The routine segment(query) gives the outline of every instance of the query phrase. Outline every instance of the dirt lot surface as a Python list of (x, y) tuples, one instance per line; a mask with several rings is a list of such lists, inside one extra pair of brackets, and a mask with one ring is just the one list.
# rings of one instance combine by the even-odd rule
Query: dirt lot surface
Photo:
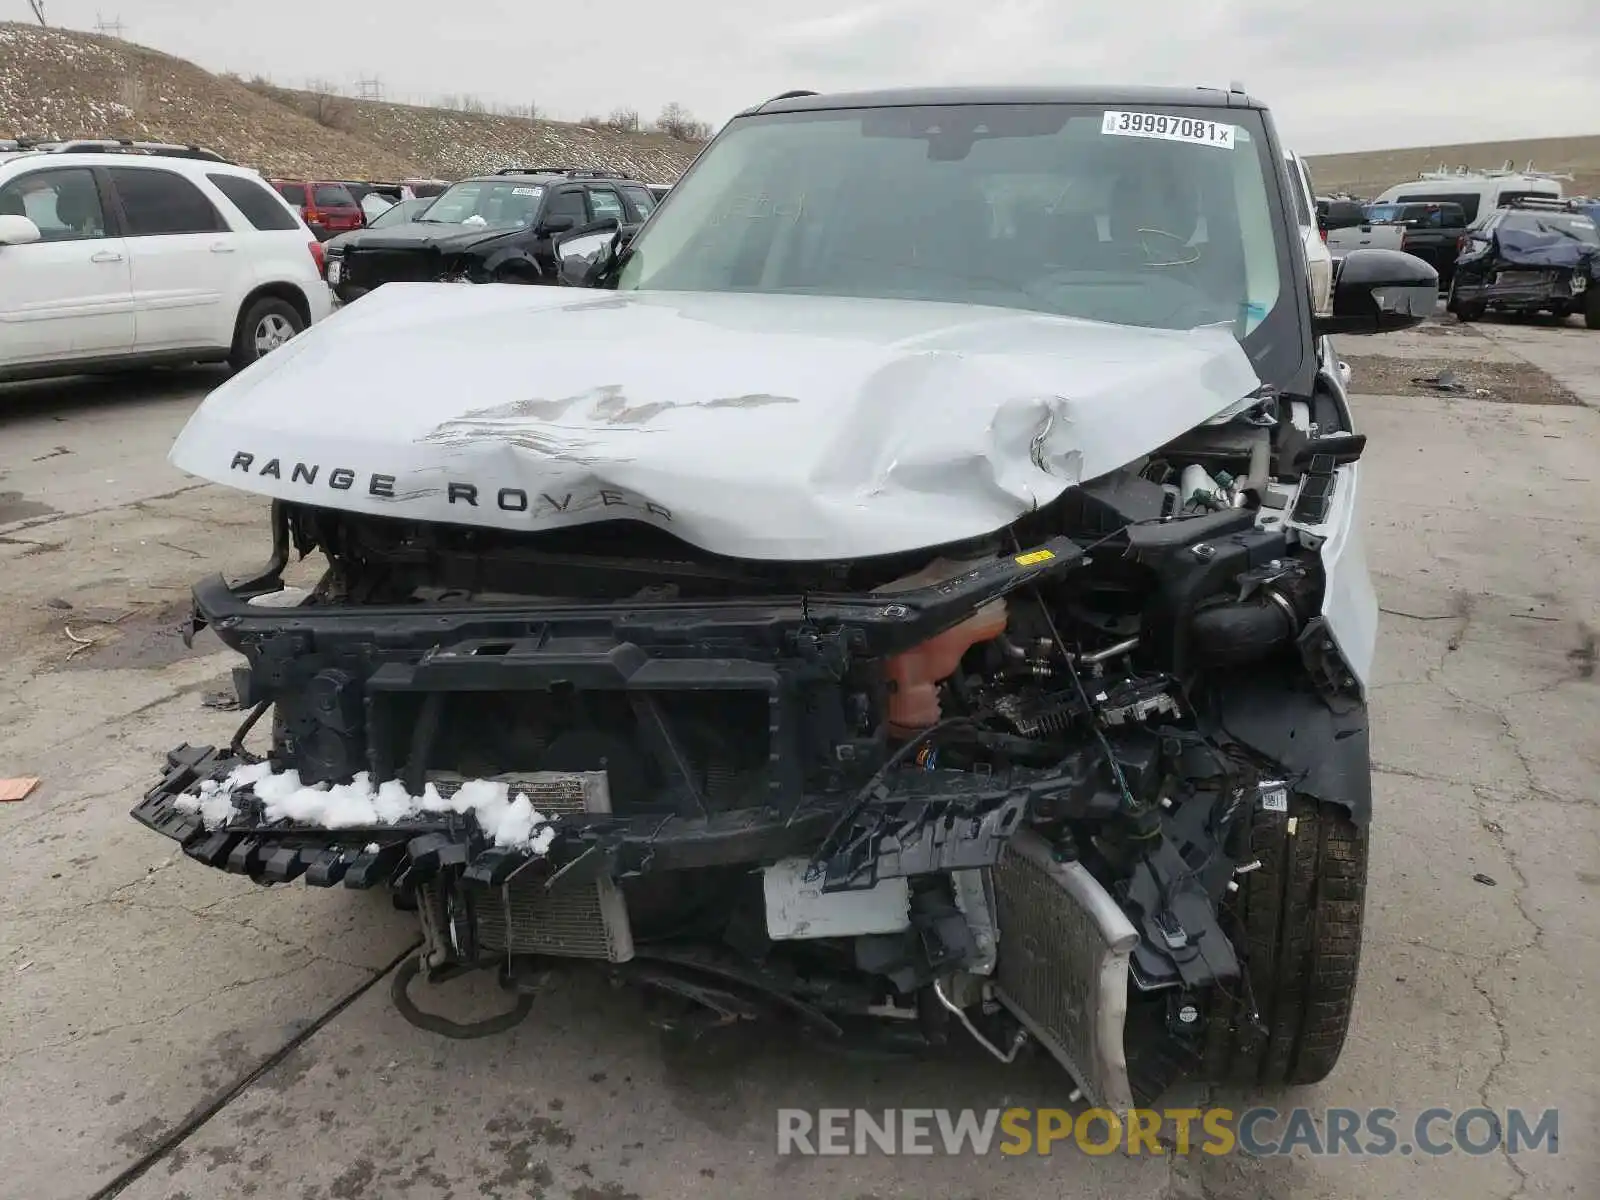
[[(267, 553), (264, 507), (255, 499), (185, 479), (164, 462), (165, 449), (214, 374), (0, 387), (0, 775), (42, 779), (29, 797), (0, 809), (0, 1194), (38, 1200), (205, 1200), (246, 1196), (292, 1200), (612, 1200), (761, 1195), (842, 1200), (1098, 1197), (1200, 1200), (1593, 1197), (1600, 1174), (1600, 1026), (1593, 997), (1600, 992), (1600, 693), (1593, 631), (1600, 626), (1600, 333), (1491, 323), (1347, 342), (1364, 431), (1368, 555), (1384, 611), (1373, 705), (1378, 772), (1366, 943), (1354, 1031), (1339, 1069), (1325, 1085), (1281, 1095), (1215, 1094), (1228, 1106), (1560, 1109), (1561, 1153), (1272, 1159), (1143, 1157), (777, 1158), (777, 1107), (1062, 1105), (1066, 1080), (1043, 1065), (1006, 1069), (973, 1053), (933, 1065), (839, 1061), (764, 1038), (674, 1048), (645, 1025), (636, 999), (572, 978), (545, 995), (514, 1034), (475, 1042), (451, 1042), (407, 1025), (388, 999), (389, 972), (414, 940), (410, 919), (373, 894), (258, 886), (197, 865), (126, 816), (174, 744), (227, 740), (239, 716), (206, 706), (231, 664), (213, 641), (186, 650), (174, 634), (188, 586), (202, 572), (246, 569)], [(500, 1003), (470, 981), (423, 998), (457, 1019)], [(1461, 395), (1413, 390), (1408, 381), (1446, 365), (1475, 388)]]

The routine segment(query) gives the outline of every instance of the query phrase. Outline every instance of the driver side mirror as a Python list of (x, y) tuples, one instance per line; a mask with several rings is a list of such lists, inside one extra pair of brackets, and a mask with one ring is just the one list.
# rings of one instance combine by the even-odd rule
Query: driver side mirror
[(556, 241), (554, 247), (558, 263), (558, 278), (562, 285), (579, 287), (593, 287), (611, 266), (617, 256), (621, 230), (620, 223), (612, 216), (593, 223)]
[(41, 231), (33, 220), (23, 215), (0, 215), (0, 246), (32, 244), (41, 240)]
[(566, 232), (574, 229), (577, 223), (576, 218), (570, 215), (553, 215), (546, 218), (540, 225), (540, 232), (549, 235)]
[(1317, 336), (1332, 334), (1366, 335), (1399, 331), (1416, 326), (1434, 314), (1438, 299), (1438, 273), (1434, 267), (1415, 255), (1388, 249), (1353, 250), (1342, 258), (1335, 277), (1332, 314), (1313, 317), (1313, 333)]

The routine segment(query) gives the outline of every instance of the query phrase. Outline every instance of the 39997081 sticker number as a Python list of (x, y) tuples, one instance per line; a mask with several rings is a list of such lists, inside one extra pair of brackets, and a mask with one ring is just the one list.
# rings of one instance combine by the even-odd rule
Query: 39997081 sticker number
[(1104, 114), (1101, 134), (1169, 140), (1232, 150), (1235, 140), (1235, 125), (1191, 117), (1149, 113), (1107, 110)]

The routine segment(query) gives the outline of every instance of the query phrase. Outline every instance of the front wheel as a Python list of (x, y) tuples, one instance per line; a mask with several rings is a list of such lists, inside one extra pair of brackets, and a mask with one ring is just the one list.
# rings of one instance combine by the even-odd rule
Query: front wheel
[(1329, 1076), (1341, 1054), (1350, 1022), (1358, 974), (1367, 869), (1367, 836), (1341, 808), (1291, 793), (1286, 813), (1254, 811), (1249, 838), (1251, 857), (1262, 865), (1237, 878), (1239, 889), (1224, 907), (1227, 925), (1242, 960), (1243, 976), (1231, 989), (1218, 989), (1209, 1007), (1204, 1072), (1211, 1081), (1270, 1086), (1314, 1084)]
[(258, 300), (245, 310), (239, 323), (229, 361), (234, 370), (241, 370), (278, 348), (304, 330), (306, 323), (297, 310), (285, 300), (269, 296)]

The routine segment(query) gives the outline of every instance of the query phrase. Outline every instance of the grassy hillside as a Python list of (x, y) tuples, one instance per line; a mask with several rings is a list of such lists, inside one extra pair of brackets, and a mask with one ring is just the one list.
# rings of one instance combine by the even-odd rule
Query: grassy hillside
[(97, 135), (202, 144), (270, 174), (332, 174), (382, 178), (413, 173), (419, 165), (399, 154), (321, 125), (232, 81), (212, 74), (184, 60), (108, 37), (13, 23), (0, 23), (0, 136), (76, 137)]
[(1571, 173), (1576, 182), (1562, 184), (1568, 194), (1600, 195), (1600, 135), (1458, 145), (1431, 146), (1308, 157), (1318, 192), (1346, 191), (1369, 197), (1394, 184), (1414, 179), (1420, 171), (1437, 169), (1442, 162), (1449, 171), (1459, 166), (1481, 169), (1498, 169), (1509, 159), (1520, 170), (1531, 160), (1536, 170)]
[(182, 59), (101, 35), (0, 21), (0, 137), (29, 136), (58, 138), (105, 136), (201, 144), (270, 175), (393, 178), (416, 175), (452, 178), (516, 163), (619, 169), (650, 179), (674, 180), (699, 147), (658, 134), (625, 134), (548, 121), (326, 97), (214, 75)]
[(552, 121), (349, 99), (251, 84), (254, 89), (287, 107), (351, 132), (363, 141), (427, 166), (427, 173), (451, 179), (514, 164), (618, 169), (640, 178), (674, 180), (699, 148), (658, 133), (627, 134)]

